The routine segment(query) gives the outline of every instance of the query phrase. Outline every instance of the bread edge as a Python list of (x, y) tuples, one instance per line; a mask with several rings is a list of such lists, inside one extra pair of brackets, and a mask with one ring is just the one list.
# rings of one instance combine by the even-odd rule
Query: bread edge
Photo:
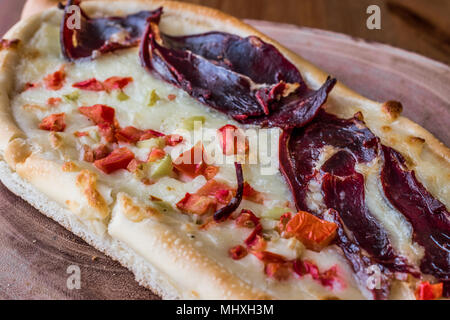
[(68, 230), (81, 238), (89, 244), (113, 259), (129, 270), (134, 274), (136, 280), (140, 285), (149, 289), (164, 299), (172, 300), (180, 298), (180, 295), (163, 274), (143, 258), (122, 242), (114, 239), (108, 235), (101, 237), (92, 232), (84, 225), (80, 221), (72, 212), (64, 208), (54, 201), (50, 199), (41, 192), (37, 191), (32, 185), (20, 177), (17, 173), (13, 172), (5, 161), (0, 160), (0, 181), (13, 193), (23, 199), (44, 215), (53, 220)]

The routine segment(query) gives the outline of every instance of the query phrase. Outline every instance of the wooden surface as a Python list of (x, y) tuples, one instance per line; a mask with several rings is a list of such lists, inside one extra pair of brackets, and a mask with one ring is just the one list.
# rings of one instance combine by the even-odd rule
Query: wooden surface
[[(185, 1), (217, 8), (240, 18), (263, 20), (286, 23), (338, 32), (372, 41), (384, 43), (415, 52), (450, 65), (450, 0), (444, 0), (185, 0)], [(26, 0), (0, 0), (0, 36), (20, 17), (20, 8)], [(382, 30), (367, 30), (366, 25), (367, 16), (366, 11), (368, 6), (373, 4), (381, 6)], [(36, 3), (43, 2), (52, 2), (52, 0), (29, 0)], [(53, 0), (54, 4), (60, 0)]]
[[(35, 210), (0, 184), (0, 299), (150, 299), (157, 298), (149, 291), (138, 286), (131, 273), (87, 244)], [(356, 40), (350, 37), (311, 29), (300, 29), (292, 26), (256, 21), (249, 21), (255, 26), (326, 70), (351, 87), (376, 100), (398, 99), (403, 101), (407, 115), (428, 128), (449, 145), (450, 141), (448, 122), (450, 118), (450, 71), (448, 67), (420, 56), (382, 45)], [(69, 265), (78, 265), (81, 269), (81, 290), (68, 290), (66, 286), (67, 277), (66, 270)]]

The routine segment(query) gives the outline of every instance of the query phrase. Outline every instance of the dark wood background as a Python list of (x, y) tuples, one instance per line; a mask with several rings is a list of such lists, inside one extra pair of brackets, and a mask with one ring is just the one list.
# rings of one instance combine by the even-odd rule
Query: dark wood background
[[(415, 52), (450, 65), (450, 0), (445, 0), (186, 0), (190, 2), (217, 8), (241, 18), (264, 20), (286, 23), (334, 31), (369, 40), (388, 44)], [(26, 0), (0, 0), (0, 36), (4, 33), (11, 25), (19, 19), (21, 9)], [(366, 29), (367, 7), (373, 4), (379, 5), (382, 11), (382, 30), (370, 30)]]

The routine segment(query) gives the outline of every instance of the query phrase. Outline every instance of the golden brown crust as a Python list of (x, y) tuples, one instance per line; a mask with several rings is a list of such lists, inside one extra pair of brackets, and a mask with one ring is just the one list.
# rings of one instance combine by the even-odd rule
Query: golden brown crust
[(156, 209), (148, 206), (145, 207), (135, 203), (133, 199), (124, 194), (119, 200), (121, 205), (124, 209), (124, 214), (127, 219), (133, 222), (137, 223), (142, 221), (145, 219), (158, 217), (162, 214)]
[[(117, 240), (128, 241), (125, 237), (136, 236), (136, 241), (132, 241), (134, 250), (145, 257), (150, 262), (169, 276), (178, 288), (182, 290), (184, 298), (213, 299), (226, 299), (249, 300), (261, 299), (268, 300), (273, 298), (264, 292), (257, 290), (201, 252), (190, 242), (183, 238), (169, 225), (159, 223), (158, 217), (153, 215), (139, 223), (128, 221), (130, 217), (134, 217), (137, 209), (136, 204), (130, 205), (130, 198), (125, 194), (119, 194), (113, 220), (109, 226), (109, 231)], [(123, 233), (124, 229), (129, 229), (133, 232)]]
[[(98, 191), (96, 174), (88, 171), (76, 172), (73, 166), (53, 162), (42, 158), (37, 154), (31, 154), (25, 135), (16, 125), (11, 114), (9, 98), (12, 88), (11, 66), (17, 57), (17, 51), (3, 50), (0, 54), (0, 97), (0, 149), (8, 163), (20, 176), (61, 205), (69, 207), (75, 213), (85, 217), (104, 220), (110, 216), (109, 205)], [(132, 248), (180, 283), (181, 288), (190, 288), (193, 297), (248, 299), (271, 299), (270, 295), (254, 289), (238, 277), (229, 272), (184, 239), (166, 225), (155, 222), (147, 223), (158, 216), (155, 212), (136, 203), (124, 193), (115, 204), (129, 221), (131, 228), (144, 231), (141, 235), (154, 249), (150, 252)], [(87, 11), (118, 14), (132, 12), (138, 7), (148, 6), (152, 9), (162, 5), (168, 17), (180, 18), (188, 25), (192, 24), (238, 34), (242, 36), (257, 35), (265, 41), (273, 44), (300, 69), (308, 85), (316, 88), (325, 81), (327, 74), (318, 69), (295, 54), (241, 21), (216, 10), (184, 3), (174, 2), (141, 0), (124, 2), (114, 0), (109, 2), (107, 7), (101, 3), (86, 3)], [(404, 145), (414, 154), (420, 154), (425, 147), (447, 167), (450, 162), (450, 150), (427, 131), (409, 120), (400, 116), (401, 109), (399, 104), (391, 102), (382, 104), (366, 99), (338, 82), (330, 97), (330, 104), (336, 104), (344, 108), (349, 105), (356, 110), (362, 111), (370, 126), (378, 126), (383, 139), (395, 147), (398, 143), (398, 134), (405, 141)], [(6, 36), (26, 42), (42, 21), (55, 14), (56, 8), (17, 24)], [(114, 227), (114, 219), (110, 226), (110, 233), (120, 239), (121, 235)], [(83, 200), (87, 201), (88, 207), (83, 205)]]
[(97, 189), (97, 175), (89, 170), (82, 170), (78, 175), (76, 179), (76, 185), (82, 192), (85, 196), (90, 206), (94, 209), (97, 214), (96, 217), (102, 220), (109, 216), (109, 209), (107, 204), (105, 200), (101, 195)]

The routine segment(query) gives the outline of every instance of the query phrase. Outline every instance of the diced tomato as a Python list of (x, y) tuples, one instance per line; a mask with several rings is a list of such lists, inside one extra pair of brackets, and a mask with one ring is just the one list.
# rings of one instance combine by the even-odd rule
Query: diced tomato
[(83, 160), (87, 162), (94, 162), (95, 160), (99, 160), (104, 158), (108, 156), (111, 152), (109, 148), (105, 145), (101, 145), (94, 149), (93, 149), (87, 145), (83, 145), (84, 154), (83, 155)]
[(214, 196), (219, 204), (225, 205), (229, 203), (231, 200), (233, 196), (231, 190), (223, 189), (219, 190), (217, 190), (214, 195)]
[(263, 229), (261, 224), (258, 224), (249, 236), (245, 241), (246, 246), (249, 248), (253, 251), (261, 251), (265, 250), (266, 245), (266, 241), (264, 239), (261, 234)]
[(104, 105), (98, 104), (90, 107), (84, 106), (79, 108), (79, 112), (87, 117), (97, 125), (100, 133), (107, 143), (112, 143), (116, 142), (116, 137), (115, 110), (111, 107)]
[(145, 131), (136, 128), (132, 126), (129, 126), (119, 130), (116, 134), (116, 137), (118, 141), (134, 144), (138, 142), (145, 133)]
[(94, 78), (93, 78), (73, 84), (73, 87), (88, 91), (104, 91), (121, 90), (134, 80), (130, 77), (111, 77), (102, 82)]
[(87, 145), (83, 145), (84, 154), (83, 156), (83, 160), (87, 162), (94, 162), (95, 160), (99, 160), (104, 158), (108, 156), (111, 152), (109, 148), (105, 145), (101, 145), (94, 149), (93, 149)]
[(264, 203), (264, 195), (261, 193), (252, 188), (246, 181), (244, 184), (244, 188), (243, 195), (244, 199), (257, 203), (262, 204)]
[(104, 123), (102, 123), (97, 125), (101, 136), (102, 136), (107, 143), (113, 143), (117, 142), (116, 137), (116, 130), (114, 126), (110, 124)]
[(59, 70), (53, 73), (48, 75), (44, 78), (44, 82), (45, 86), (48, 90), (58, 90), (62, 88), (64, 84), (66, 76), (63, 65)]
[(61, 113), (59, 114), (55, 114), (45, 117), (41, 122), (39, 126), (40, 129), (49, 131), (60, 132), (64, 131), (66, 127), (65, 118), (65, 113)]
[(287, 259), (282, 256), (271, 252), (265, 251), (252, 251), (252, 254), (258, 258), (260, 260), (265, 263), (283, 263), (287, 262)]
[(204, 175), (207, 180), (211, 180), (212, 179), (216, 176), (219, 171), (219, 168), (215, 166), (210, 166), (212, 165), (208, 166), (207, 166), (204, 171)]
[(173, 94), (169, 94), (168, 96), (168, 100), (171, 101), (175, 100), (177, 96)]
[(418, 287), (416, 290), (415, 295), (417, 300), (434, 300), (439, 299), (442, 297), (443, 293), (443, 283), (431, 284), (428, 282), (422, 282)]
[(57, 106), (61, 103), (62, 99), (58, 97), (52, 97), (47, 100), (47, 105), (52, 106)]
[(260, 219), (254, 215), (254, 213), (249, 210), (242, 210), (239, 216), (237, 217), (235, 222), (237, 226), (248, 228), (254, 228), (260, 223)]
[(280, 217), (280, 222), (278, 224), (278, 230), (280, 233), (280, 234), (285, 231), (286, 227), (286, 226), (291, 219), (292, 218), (292, 214), (289, 212), (284, 214)]
[(167, 135), (166, 138), (166, 145), (171, 146), (175, 146), (183, 142), (183, 137), (180, 135), (176, 135), (177, 134), (173, 135)]
[(94, 78), (93, 78), (73, 84), (72, 86), (79, 89), (89, 91), (96, 91), (96, 92), (105, 90), (103, 83)]
[(331, 268), (322, 273), (320, 273), (318, 266), (314, 263), (307, 260), (303, 261), (298, 259), (293, 262), (293, 269), (296, 274), (301, 277), (307, 275), (311, 275), (312, 279), (320, 282), (322, 286), (328, 287), (332, 289), (337, 285), (342, 286), (340, 287), (345, 287), (345, 283), (339, 278), (338, 273), (338, 269), (337, 265), (332, 266)]
[(107, 124), (114, 125), (115, 121), (115, 109), (106, 105), (98, 104), (97, 104), (90, 107), (84, 106), (79, 108), (79, 112), (90, 119), (92, 121), (96, 124)]
[(102, 144), (93, 150), (94, 154), (94, 156), (95, 160), (99, 160), (104, 158), (108, 156), (111, 152), (111, 150), (106, 145)]
[(140, 137), (140, 141), (148, 140), (154, 138), (163, 137), (166, 135), (164, 134), (154, 130), (148, 129), (149, 130), (145, 130), (144, 134)]
[(166, 153), (162, 150), (158, 148), (153, 148), (148, 157), (147, 161), (150, 162), (154, 162), (162, 159), (165, 157)]
[(322, 220), (307, 212), (300, 211), (286, 224), (286, 235), (295, 237), (303, 243), (309, 250), (319, 251), (328, 245), (336, 236), (337, 225), (335, 223)]
[(203, 145), (199, 143), (190, 150), (185, 152), (176, 159), (174, 163), (174, 167), (180, 172), (185, 175), (193, 179), (200, 175), (203, 175), (207, 166), (205, 162), (204, 155), (204, 150)]
[(202, 196), (215, 196), (216, 192), (222, 190), (231, 190), (231, 188), (226, 184), (222, 182), (220, 182), (216, 180), (209, 180), (205, 185), (198, 190), (196, 194)]
[(200, 196), (205, 196), (214, 197), (217, 203), (224, 205), (228, 204), (232, 197), (232, 190), (227, 184), (213, 180), (209, 180), (205, 185), (198, 190), (196, 194)]
[(103, 83), (104, 88), (108, 91), (117, 90), (121, 90), (125, 87), (131, 82), (133, 81), (133, 77), (119, 77), (116, 76), (106, 79)]
[(229, 252), (230, 257), (234, 260), (240, 260), (247, 256), (248, 252), (246, 248), (240, 245), (239, 245), (230, 249)]
[(271, 252), (265, 251), (256, 251), (252, 250), (251, 253), (264, 263), (265, 266), (264, 271), (267, 276), (275, 279), (280, 281), (285, 280), (290, 276), (292, 268), (292, 263), (282, 256)]
[(266, 264), (265, 265), (264, 272), (269, 278), (273, 278), (279, 281), (287, 280), (290, 277), (291, 273), (291, 265), (290, 263), (270, 262)]
[(107, 174), (112, 173), (121, 169), (126, 169), (129, 164), (135, 157), (133, 153), (128, 148), (124, 147), (125, 148), (120, 148), (115, 150), (105, 158), (95, 161), (94, 164), (97, 168)]
[(298, 274), (301, 278), (302, 277), (309, 274), (315, 280), (320, 280), (320, 275), (319, 268), (315, 264), (311, 262), (306, 260), (305, 261), (299, 260), (295, 260), (293, 266), (294, 272)]
[(338, 276), (338, 269), (337, 265), (335, 265), (323, 273), (322, 272), (320, 279), (321, 283), (323, 286), (328, 287), (332, 289), (338, 284), (342, 286), (344, 286), (344, 284), (340, 278)]
[(135, 158), (128, 164), (127, 169), (128, 171), (132, 173), (136, 173), (137, 172), (140, 165), (144, 163), (144, 162), (139, 160)]
[(143, 130), (136, 128), (132, 126), (128, 126), (128, 127), (121, 129), (116, 133), (118, 141), (121, 141), (127, 143), (134, 144), (138, 142), (139, 141), (147, 140), (153, 138), (164, 136), (164, 134), (158, 132), (150, 129), (148, 130)]
[(209, 197), (205, 196), (201, 196), (187, 193), (183, 199), (179, 202), (176, 205), (178, 209), (184, 212), (193, 214), (202, 215), (215, 210), (217, 205), (215, 200)]
[(237, 127), (233, 125), (226, 125), (218, 130), (219, 135), (219, 139), (222, 148), (223, 154), (228, 155), (235, 155), (237, 154), (244, 155), (248, 153), (249, 145), (247, 139)]

